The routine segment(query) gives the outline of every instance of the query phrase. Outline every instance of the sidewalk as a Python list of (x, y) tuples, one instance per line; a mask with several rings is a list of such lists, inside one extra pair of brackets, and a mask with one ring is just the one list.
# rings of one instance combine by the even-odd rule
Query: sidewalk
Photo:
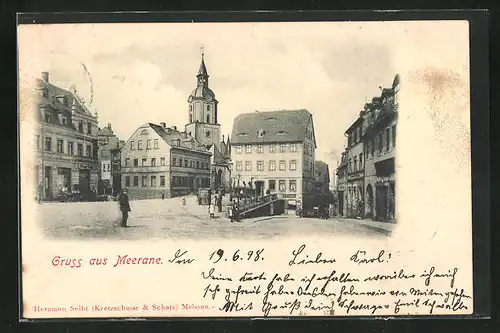
[(339, 218), (339, 221), (346, 221), (349, 223), (356, 224), (363, 227), (379, 232), (389, 235), (391, 234), (394, 229), (396, 225), (396, 223), (392, 222), (385, 222), (375, 221), (368, 219), (361, 219), (343, 218)]

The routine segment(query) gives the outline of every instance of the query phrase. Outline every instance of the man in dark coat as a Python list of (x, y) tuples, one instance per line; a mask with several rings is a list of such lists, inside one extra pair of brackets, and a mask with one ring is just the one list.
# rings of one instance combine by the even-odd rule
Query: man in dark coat
[(120, 209), (122, 213), (122, 216), (121, 227), (127, 227), (128, 212), (132, 211), (130, 210), (129, 200), (127, 188), (123, 189), (119, 199)]

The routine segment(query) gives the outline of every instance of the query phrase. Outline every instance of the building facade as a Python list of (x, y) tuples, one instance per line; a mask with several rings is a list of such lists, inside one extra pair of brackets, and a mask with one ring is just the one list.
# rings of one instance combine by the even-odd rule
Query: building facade
[(365, 210), (365, 215), (376, 220), (389, 221), (394, 221), (396, 218), (396, 176), (395, 168), (396, 146), (396, 134), (398, 115), (398, 107), (399, 75), (396, 75), (391, 88), (383, 89), (380, 97), (374, 97), (371, 103), (366, 104), (364, 113), (365, 133), (363, 139), (364, 143), (365, 167), (365, 195), (366, 199)]
[(165, 197), (165, 198), (185, 195), (195, 192), (200, 188), (210, 187), (210, 166), (211, 154), (207, 148), (187, 133), (178, 131), (175, 126), (167, 127), (165, 123), (157, 124), (147, 123), (137, 129), (121, 149), (121, 169), (122, 187), (129, 188), (129, 198), (134, 199), (151, 199)]
[(347, 166), (348, 164), (346, 151), (344, 151), (341, 157), (341, 161), (338, 165), (336, 171), (337, 180), (336, 183), (336, 197), (337, 201), (336, 206), (337, 211), (336, 212), (337, 216), (346, 217), (347, 208), (346, 210), (347, 194)]
[(85, 103), (78, 95), (74, 86), (67, 90), (51, 84), (48, 72), (42, 72), (42, 79), (37, 79), (36, 86), (37, 111), (35, 118), (35, 151), (37, 164), (35, 168), (35, 178), (38, 185), (38, 193), (43, 200), (55, 200), (67, 194), (78, 192), (85, 199), (91, 199), (98, 185), (98, 169), (97, 142), (98, 122), (97, 113), (93, 114)]
[(120, 141), (118, 137), (114, 133), (110, 123), (106, 127), (100, 128), (98, 132), (98, 140), (99, 180), (98, 194), (105, 195), (111, 195), (116, 196), (121, 190), (121, 161), (120, 152), (125, 143), (124, 141)]
[(363, 117), (360, 115), (353, 124), (349, 127), (345, 133), (348, 139), (346, 151), (347, 167), (347, 173), (346, 178), (347, 186), (344, 197), (346, 216), (350, 218), (363, 217), (364, 213), (364, 151), (362, 138), (363, 136)]
[(315, 161), (315, 187), (316, 191), (322, 194), (329, 194), (330, 192), (330, 173), (328, 164), (322, 161)]
[(185, 132), (206, 147), (211, 153), (210, 169), (212, 189), (217, 190), (223, 188), (229, 192), (231, 184), (230, 178), (231, 168), (231, 154), (229, 136), (227, 141), (221, 140), (221, 126), (218, 120), (218, 102), (213, 91), (209, 88), (209, 77), (204, 58), (204, 54), (202, 54), (201, 63), (197, 75), (197, 87), (193, 90), (188, 99), (189, 109), (188, 118), (188, 122), (185, 126)]
[(293, 208), (299, 205), (305, 207), (311, 206), (314, 193), (315, 174), (314, 169), (316, 143), (314, 129), (313, 116), (306, 110), (282, 110), (284, 111), (258, 112), (241, 114), (235, 118), (231, 138), (231, 145), (233, 168), (233, 186), (238, 187), (246, 186), (253, 187), (257, 195), (262, 195), (266, 193), (278, 193), (288, 201), (288, 206)]

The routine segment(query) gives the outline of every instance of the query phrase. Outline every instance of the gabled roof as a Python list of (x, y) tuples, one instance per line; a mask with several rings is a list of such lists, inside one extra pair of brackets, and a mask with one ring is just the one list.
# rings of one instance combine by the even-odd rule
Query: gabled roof
[[(173, 147), (195, 151), (202, 153), (210, 154), (206, 147), (189, 134), (185, 132), (180, 132), (170, 127), (163, 127), (159, 125), (151, 123), (146, 123), (143, 127), (149, 126), (168, 144)], [(193, 145), (192, 147), (191, 142)]]
[[(312, 122), (312, 114), (308, 111), (304, 109), (287, 110), (245, 113), (239, 115), (234, 119), (233, 128), (231, 136), (231, 144), (261, 143), (282, 142), (302, 142), (306, 137), (306, 130), (310, 122)], [(263, 135), (259, 137), (260, 131), (263, 131)]]
[(46, 98), (43, 98), (43, 102), (49, 104), (49, 103), (58, 108), (72, 108), (74, 105), (74, 110), (78, 113), (87, 115), (88, 116), (93, 116), (89, 109), (84, 104), (82, 100), (78, 97), (76, 93), (59, 87), (50, 83), (48, 83), (38, 77), (36, 80), (36, 89), (40, 90), (43, 89), (48, 89), (50, 95), (58, 97), (62, 97), (65, 96), (68, 100), (68, 106), (64, 105), (58, 99), (50, 100)]

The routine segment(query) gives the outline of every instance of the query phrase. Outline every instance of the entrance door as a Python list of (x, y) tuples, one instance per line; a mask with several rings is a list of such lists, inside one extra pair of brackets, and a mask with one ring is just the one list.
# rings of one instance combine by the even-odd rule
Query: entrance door
[(264, 195), (263, 191), (264, 187), (264, 182), (262, 181), (257, 181), (255, 182), (256, 194), (258, 196), (262, 196)]
[(216, 175), (216, 180), (215, 187), (216, 189), (220, 189), (221, 185), (222, 177), (222, 170), (218, 170), (217, 174)]
[(90, 193), (90, 170), (79, 170), (79, 189), (81, 194), (84, 198), (88, 198)]
[(45, 193), (44, 197), (47, 198), (51, 198), (52, 196), (52, 167), (48, 166), (45, 167), (44, 183)]
[(343, 191), (339, 191), (338, 194), (338, 199), (339, 215), (342, 216), (343, 216), (344, 212), (344, 193)]
[(385, 186), (376, 186), (376, 212), (377, 218), (382, 219), (387, 219), (388, 198), (388, 194), (387, 187)]
[(371, 185), (370, 183), (367, 187), (366, 196), (367, 200), (366, 205), (366, 216), (372, 218), (373, 216), (373, 190)]

